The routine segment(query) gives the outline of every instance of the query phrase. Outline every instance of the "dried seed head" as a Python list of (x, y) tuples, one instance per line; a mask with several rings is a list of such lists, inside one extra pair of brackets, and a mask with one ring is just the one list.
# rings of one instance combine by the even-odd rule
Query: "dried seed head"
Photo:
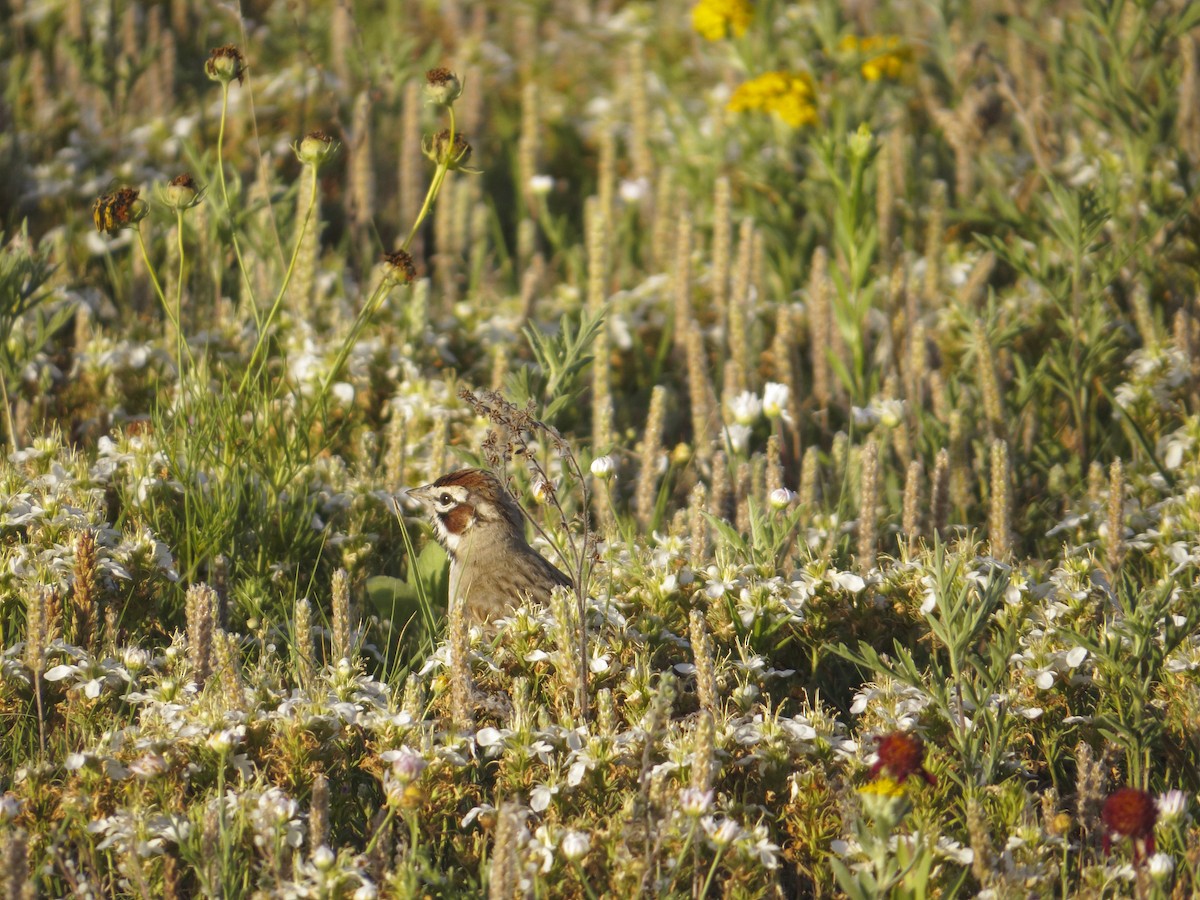
[(462, 83), (458, 77), (448, 69), (444, 67), (436, 67), (427, 71), (424, 91), (427, 101), (438, 105), (451, 106), (461, 96), (463, 87)]
[(452, 138), (449, 128), (443, 130), (423, 140), (422, 149), (424, 155), (439, 166), (443, 165), (449, 170), (463, 169), (471, 158), (472, 148), (462, 133), (455, 133)]
[(245, 68), (244, 56), (238, 47), (233, 44), (211, 49), (209, 58), (205, 63), (205, 73), (211, 80), (225, 84), (229, 83), (236, 79), (240, 85), (243, 81)]
[(416, 278), (416, 268), (412, 257), (406, 250), (398, 250), (384, 254), (383, 259), (387, 267), (386, 277), (396, 283), (404, 285), (410, 284)]

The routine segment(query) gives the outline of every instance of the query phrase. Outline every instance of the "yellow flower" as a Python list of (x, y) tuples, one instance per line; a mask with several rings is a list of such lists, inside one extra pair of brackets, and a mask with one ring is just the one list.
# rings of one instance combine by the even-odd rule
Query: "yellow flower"
[(889, 80), (898, 80), (903, 77), (908, 66), (913, 61), (914, 53), (911, 47), (903, 43), (899, 37), (886, 35), (865, 37), (860, 39), (852, 35), (847, 35), (838, 43), (841, 51), (861, 55), (860, 72), (868, 81)]
[(692, 21), (694, 30), (708, 41), (722, 40), (731, 32), (740, 38), (747, 30), (753, 15), (753, 8), (750, 0), (700, 0), (692, 10)]
[(727, 104), (728, 109), (735, 112), (756, 110), (771, 113), (791, 127), (816, 124), (818, 120), (813, 79), (805, 72), (774, 71), (766, 73), (738, 87)]

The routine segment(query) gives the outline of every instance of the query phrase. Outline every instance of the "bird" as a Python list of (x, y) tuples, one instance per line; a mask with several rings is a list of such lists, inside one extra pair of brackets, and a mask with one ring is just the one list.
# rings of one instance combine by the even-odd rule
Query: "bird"
[(452, 613), (457, 603), (468, 625), (484, 625), (507, 614), (527, 598), (546, 603), (555, 586), (570, 586), (570, 579), (529, 545), (526, 539), (522, 513), (515, 500), (495, 476), (481, 468), (467, 468), (445, 474), (431, 484), (409, 490), (407, 494), (429, 508), (435, 536), (450, 558), (449, 593)]

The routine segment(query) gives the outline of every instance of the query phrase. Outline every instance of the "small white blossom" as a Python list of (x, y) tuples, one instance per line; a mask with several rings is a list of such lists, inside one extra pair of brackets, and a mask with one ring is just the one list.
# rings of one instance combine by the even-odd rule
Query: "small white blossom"
[(738, 424), (748, 426), (753, 425), (763, 413), (763, 403), (755, 393), (748, 391), (743, 391), (729, 401), (729, 410), (734, 420)]
[(787, 409), (790, 396), (790, 389), (785, 383), (769, 382), (764, 387), (762, 402), (763, 413), (769, 419), (782, 418), (785, 422), (791, 420)]
[(590, 467), (591, 474), (599, 480), (606, 481), (613, 476), (615, 469), (615, 464), (613, 460), (610, 456), (601, 456), (593, 460)]
[(585, 857), (590, 849), (590, 837), (585, 833), (579, 831), (571, 830), (562, 838), (560, 849), (564, 857), (569, 861), (575, 862)]

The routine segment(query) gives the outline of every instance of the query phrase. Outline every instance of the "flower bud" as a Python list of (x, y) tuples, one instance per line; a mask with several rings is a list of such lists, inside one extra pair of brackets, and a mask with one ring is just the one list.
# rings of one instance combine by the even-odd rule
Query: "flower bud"
[(613, 459), (609, 456), (602, 456), (593, 460), (590, 467), (591, 474), (598, 479), (602, 481), (606, 481), (613, 477), (615, 466)]
[(445, 106), (451, 106), (461, 95), (463, 87), (459, 78), (447, 68), (437, 67), (427, 71), (424, 91), (428, 102)]
[(205, 71), (207, 76), (214, 81), (227, 84), (236, 79), (240, 85), (243, 81), (245, 69), (244, 58), (239, 48), (233, 44), (211, 49), (209, 58), (205, 63)]
[(294, 145), (293, 149), (301, 163), (318, 168), (332, 158), (340, 147), (339, 143), (323, 131), (315, 130), (306, 135), (300, 142), (298, 146)]
[(770, 492), (768, 499), (771, 507), (777, 510), (781, 510), (787, 508), (796, 497), (796, 493), (784, 487), (780, 487)]
[(194, 179), (190, 173), (184, 173), (171, 180), (162, 192), (162, 200), (170, 208), (177, 211), (182, 211), (194, 207), (201, 201), (203, 192), (198, 188)]

